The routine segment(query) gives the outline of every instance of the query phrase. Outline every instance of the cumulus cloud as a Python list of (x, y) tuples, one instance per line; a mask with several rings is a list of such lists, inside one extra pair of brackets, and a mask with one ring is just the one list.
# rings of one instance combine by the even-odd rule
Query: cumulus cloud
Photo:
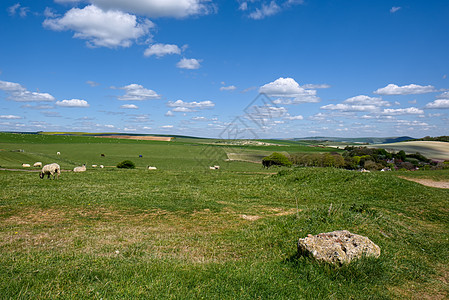
[(10, 120), (17, 119), (22, 119), (22, 117), (14, 115), (0, 115), (0, 119), (6, 119)]
[(87, 45), (91, 47), (106, 47), (110, 48), (123, 47), (130, 47), (134, 41), (149, 34), (150, 29), (155, 26), (149, 19), (144, 19), (139, 22), (135, 16), (116, 10), (105, 11), (93, 5), (89, 5), (81, 9), (77, 8), (73, 8), (67, 12), (62, 18), (48, 18), (43, 22), (43, 26), (51, 30), (60, 31), (70, 30), (75, 32), (73, 37), (76, 38), (87, 40)]
[(275, 1), (271, 1), (270, 4), (262, 4), (262, 6), (251, 13), (249, 14), (249, 18), (257, 20), (263, 19), (263, 18), (274, 15), (280, 12), (281, 8), (279, 7)]
[(196, 110), (197, 109), (201, 109), (199, 110), (206, 109), (210, 109), (214, 107), (216, 105), (211, 101), (189, 102), (185, 102), (181, 100), (174, 101), (176, 102), (171, 101), (167, 102), (167, 106), (169, 107), (173, 107), (172, 111), (179, 112), (191, 112)]
[(259, 92), (267, 94), (269, 96), (276, 97), (280, 97), (283, 99), (279, 99), (277, 104), (285, 104), (310, 103), (315, 103), (320, 101), (320, 98), (316, 96), (316, 90), (312, 90), (306, 89), (300, 86), (294, 79), (290, 78), (283, 78), (281, 77), (273, 82), (266, 84), (259, 88)]
[(182, 60), (177, 63), (177, 67), (183, 69), (187, 69), (191, 70), (198, 69), (201, 67), (200, 63), (202, 60), (195, 59), (191, 59), (183, 58)]
[(422, 94), (434, 92), (436, 91), (434, 87), (430, 85), (424, 86), (413, 84), (403, 86), (399, 86), (394, 84), (388, 84), (387, 86), (383, 88), (379, 88), (378, 90), (374, 91), (374, 94), (385, 95), (401, 95), (418, 94)]
[(166, 117), (172, 117), (176, 115), (171, 111), (170, 110), (166, 112), (168, 113), (165, 114)]
[(118, 100), (127, 101), (140, 101), (147, 100), (160, 99), (162, 95), (158, 95), (155, 91), (144, 88), (142, 85), (136, 84), (131, 84), (120, 88), (118, 88), (126, 91), (126, 94), (118, 97)]
[(427, 104), (426, 105), (424, 108), (429, 109), (449, 109), (449, 99), (438, 99), (434, 101)]
[(53, 96), (47, 93), (33, 92), (29, 91), (21, 85), (17, 83), (9, 82), (0, 80), (0, 90), (2, 90), (8, 94), (8, 99), (19, 102), (51, 102), (55, 100)]
[(379, 107), (388, 106), (392, 105), (387, 101), (383, 101), (381, 98), (371, 97), (364, 95), (360, 95), (347, 99), (341, 103), (322, 106), (321, 109), (338, 111), (349, 112), (374, 112), (379, 111)]
[(138, 109), (138, 106), (137, 106), (133, 104), (124, 104), (126, 105), (121, 105), (120, 108), (125, 109)]
[(154, 55), (158, 58), (160, 58), (166, 55), (179, 54), (177, 55), (181, 54), (181, 50), (177, 45), (167, 44), (163, 44), (157, 43), (159, 44), (154, 44), (145, 50), (144, 55), (144, 56), (148, 57)]
[(72, 100), (67, 100), (57, 101), (55, 104), (56, 106), (74, 108), (81, 108), (88, 107), (90, 106), (87, 101), (78, 99), (70, 99)]
[(409, 107), (411, 108), (390, 109), (384, 109), (382, 112), (382, 114), (387, 115), (413, 115), (420, 114), (418, 115), (424, 114), (424, 111), (420, 109), (413, 107)]
[(181, 18), (194, 15), (202, 15), (211, 13), (215, 11), (215, 6), (211, 1), (205, 0), (135, 0), (131, 1), (127, 0), (90, 0), (90, 2), (104, 9), (112, 9), (124, 11), (136, 14), (145, 15), (151, 17), (172, 17)]

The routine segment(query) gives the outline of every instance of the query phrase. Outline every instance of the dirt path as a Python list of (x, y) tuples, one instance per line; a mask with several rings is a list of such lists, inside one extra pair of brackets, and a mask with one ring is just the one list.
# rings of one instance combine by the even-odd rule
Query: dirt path
[(449, 189), (449, 182), (447, 181), (434, 181), (430, 179), (411, 178), (406, 177), (402, 176), (397, 176), (403, 179), (419, 183), (426, 186), (440, 188)]

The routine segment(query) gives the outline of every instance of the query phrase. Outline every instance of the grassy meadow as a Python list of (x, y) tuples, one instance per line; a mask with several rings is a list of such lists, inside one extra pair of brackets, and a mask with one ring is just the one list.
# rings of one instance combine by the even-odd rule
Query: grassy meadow
[[(181, 299), (211, 298), (216, 299), (441, 299), (449, 297), (448, 279), (449, 269), (449, 190), (428, 187), (396, 177), (397, 173), (408, 175), (404, 172), (381, 172), (365, 173), (329, 168), (263, 169), (259, 164), (226, 160), (228, 152), (242, 153), (272, 151), (266, 148), (210, 146), (202, 140), (176, 139), (172, 142), (101, 139), (90, 137), (42, 135), (20, 135), (0, 133), (0, 167), (10, 169), (22, 169), (20, 164), (38, 161), (45, 163), (58, 162), (65, 171), (83, 163), (89, 168), (85, 173), (63, 172), (58, 180), (39, 179), (37, 172), (0, 170), (0, 299), (7, 299), (152, 299), (156, 298)], [(366, 236), (380, 246), (382, 252), (379, 259), (364, 258), (348, 266), (332, 266), (297, 255), (296, 244), (298, 239), (312, 234), (343, 229)], [(449, 170), (421, 172), (425, 178), (448, 180)], [(280, 151), (330, 151), (293, 143)], [(128, 158), (137, 164), (137, 168), (132, 170), (116, 169), (115, 164)], [(208, 170), (212, 158), (220, 162), (221, 170)], [(156, 171), (145, 170), (146, 165), (158, 166)], [(91, 164), (106, 165), (104, 169), (92, 168)]]

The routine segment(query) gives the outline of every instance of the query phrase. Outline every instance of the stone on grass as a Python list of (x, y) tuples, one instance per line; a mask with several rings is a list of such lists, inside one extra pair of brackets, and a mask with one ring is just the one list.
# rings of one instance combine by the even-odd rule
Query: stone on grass
[(334, 264), (346, 264), (363, 256), (372, 256), (376, 258), (380, 256), (380, 247), (374, 243), (369, 238), (344, 230), (325, 233), (321, 233), (314, 236), (309, 234), (306, 238), (300, 238), (298, 242), (298, 253), (302, 255), (310, 256), (320, 261), (328, 262)]

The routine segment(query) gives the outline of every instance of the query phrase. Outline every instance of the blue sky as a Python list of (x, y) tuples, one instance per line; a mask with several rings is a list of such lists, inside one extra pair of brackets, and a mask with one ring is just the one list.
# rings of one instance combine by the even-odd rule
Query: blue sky
[(245, 138), (328, 136), (355, 137), (370, 136), (397, 136), (408, 135), (414, 137), (448, 135), (449, 119), (449, 1), (275, 0), (219, 0), (89, 0), (19, 1), (1, 0), (0, 8), (0, 131), (72, 131), (171, 134), (217, 137), (228, 136), (235, 123)]

